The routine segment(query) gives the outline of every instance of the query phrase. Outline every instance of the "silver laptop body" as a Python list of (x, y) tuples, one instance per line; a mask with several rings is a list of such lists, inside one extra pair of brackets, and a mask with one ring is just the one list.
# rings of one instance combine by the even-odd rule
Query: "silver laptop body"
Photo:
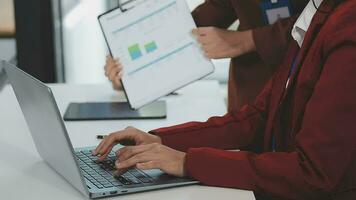
[[(91, 151), (94, 147), (78, 148), (74, 149), (72, 145), (62, 118), (53, 95), (51, 89), (41, 82), (9, 63), (2, 61), (0, 64), (5, 68), (9, 81), (13, 88), (27, 123), (38, 152), (48, 165), (69, 182), (73, 186), (83, 194), (90, 198), (96, 198), (133, 193), (165, 188), (194, 184), (199, 182), (189, 179), (172, 177), (159, 170), (155, 170), (141, 171), (137, 169), (131, 169), (123, 175), (119, 177), (113, 177), (113, 169), (107, 169), (103, 173), (105, 166), (101, 163), (95, 162), (91, 156)], [(111, 156), (116, 156), (113, 152)]]

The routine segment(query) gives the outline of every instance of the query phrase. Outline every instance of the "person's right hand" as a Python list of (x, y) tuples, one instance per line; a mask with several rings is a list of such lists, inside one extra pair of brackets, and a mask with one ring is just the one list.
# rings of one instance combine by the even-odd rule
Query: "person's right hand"
[(106, 60), (106, 64), (104, 68), (105, 70), (105, 75), (112, 83), (114, 89), (117, 90), (121, 90), (122, 88), (121, 81), (120, 81), (123, 75), (123, 67), (119, 61), (120, 60), (114, 59), (110, 56), (107, 56)]
[(102, 141), (94, 151), (92, 156), (98, 156), (99, 161), (101, 161), (105, 160), (108, 155), (111, 151), (114, 146), (120, 143), (121, 144), (127, 143), (131, 141), (132, 142), (136, 145), (143, 145), (155, 143), (162, 144), (161, 138), (157, 136), (150, 134), (144, 132), (135, 128), (131, 127), (127, 127), (125, 130), (119, 131), (111, 134), (103, 140)]
[(201, 45), (206, 57), (212, 59), (231, 58), (245, 54), (250, 52), (255, 51), (256, 47), (255, 43), (254, 43), (252, 30), (242, 31), (232, 31), (218, 28), (214, 27), (202, 27), (200, 28), (193, 29), (192, 33), (194, 34)]

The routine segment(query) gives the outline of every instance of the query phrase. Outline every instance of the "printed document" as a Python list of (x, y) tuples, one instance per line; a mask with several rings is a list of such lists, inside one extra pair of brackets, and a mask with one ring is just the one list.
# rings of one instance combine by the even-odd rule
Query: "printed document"
[(191, 33), (192, 29), (196, 27), (187, 4), (185, 0), (147, 0), (140, 3), (130, 10), (123, 12), (119, 9), (115, 9), (98, 17), (111, 53), (114, 58), (118, 58), (123, 66), (124, 74), (122, 80), (124, 88), (130, 104), (132, 108), (137, 109), (213, 72), (214, 67), (211, 61), (204, 56), (199, 44)]

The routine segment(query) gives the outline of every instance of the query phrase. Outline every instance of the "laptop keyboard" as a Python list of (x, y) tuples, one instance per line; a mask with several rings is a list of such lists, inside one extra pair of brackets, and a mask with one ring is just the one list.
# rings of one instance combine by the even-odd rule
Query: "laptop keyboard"
[(92, 150), (82, 150), (84, 151), (79, 151), (75, 153), (81, 169), (83, 176), (89, 181), (95, 185), (98, 189), (123, 186), (134, 185), (149, 183), (153, 182), (151, 177), (150, 177), (142, 171), (137, 169), (129, 169), (127, 172), (120, 176), (115, 176), (114, 173), (116, 171), (115, 166), (116, 156), (114, 152), (110, 152), (110, 153), (105, 161), (101, 162), (98, 161), (96, 156), (92, 156)]

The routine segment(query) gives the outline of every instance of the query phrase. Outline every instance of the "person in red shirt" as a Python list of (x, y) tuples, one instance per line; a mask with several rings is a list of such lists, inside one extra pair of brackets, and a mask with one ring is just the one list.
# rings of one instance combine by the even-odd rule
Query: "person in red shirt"
[[(116, 165), (119, 172), (131, 167), (136, 167), (143, 170), (157, 168), (169, 174), (177, 176), (189, 176), (207, 185), (251, 190), (266, 197), (275, 199), (356, 200), (356, 194), (356, 86), (356, 0), (339, 1), (333, 0), (312, 0), (306, 8), (305, 13), (315, 12), (314, 17), (310, 18), (302, 14), (292, 33), (297, 39), (290, 44), (280, 68), (252, 105), (245, 105), (239, 112), (231, 112), (221, 117), (212, 117), (206, 122), (195, 122), (154, 130), (149, 134), (131, 127), (112, 134), (102, 141), (94, 152), (103, 161), (114, 145), (127, 140), (133, 140), (136, 145), (124, 147), (117, 152), (118, 158)], [(240, 151), (227, 151), (240, 148)], [(309, 24), (301, 23), (310, 20)], [(310, 8), (313, 3), (316, 8)]]

